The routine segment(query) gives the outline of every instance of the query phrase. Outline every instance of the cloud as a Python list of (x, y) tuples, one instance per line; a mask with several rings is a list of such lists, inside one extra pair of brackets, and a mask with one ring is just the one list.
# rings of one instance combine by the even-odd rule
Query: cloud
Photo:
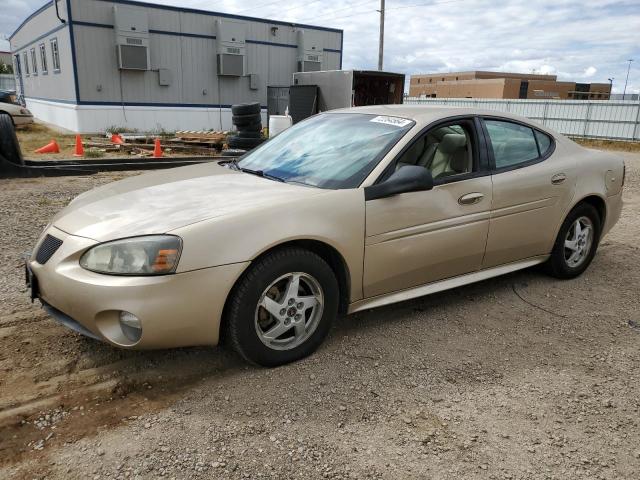
[[(557, 74), (560, 80), (584, 80), (604, 82), (615, 76), (614, 91), (622, 91), (628, 58), (636, 58), (630, 74), (628, 91), (639, 91), (640, 84), (640, 44), (637, 39), (640, 28), (640, 11), (637, 0), (601, 0), (594, 2), (571, 0), (504, 0), (395, 0), (387, 3), (385, 30), (385, 69), (406, 74), (476, 69)], [(344, 68), (377, 69), (378, 46), (379, 4), (378, 0), (222, 0), (213, 4), (208, 0), (157, 0), (158, 3), (205, 9), (341, 28), (345, 31)], [(0, 0), (0, 33), (10, 34), (30, 12), (42, 5), (43, 0)]]
[(588, 66), (590, 67), (586, 68), (583, 74), (583, 76), (587, 78), (592, 77), (597, 73), (597, 69), (593, 66)]

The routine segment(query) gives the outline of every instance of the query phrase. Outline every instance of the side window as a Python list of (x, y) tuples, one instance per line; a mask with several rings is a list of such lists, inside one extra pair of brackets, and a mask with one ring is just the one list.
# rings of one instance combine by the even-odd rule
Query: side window
[(45, 44), (43, 43), (39, 45), (39, 46), (41, 61), (41, 67), (43, 75), (48, 73), (48, 69), (46, 53)]
[(535, 134), (538, 144), (540, 155), (543, 156), (548, 152), (552, 145), (552, 141), (550, 137), (546, 134), (536, 130)]
[(57, 38), (55, 38), (51, 40), (52, 62), (52, 64), (54, 72), (59, 72), (60, 70), (60, 61), (58, 43)]
[(38, 74), (38, 70), (37, 61), (36, 52), (35, 48), (31, 48), (30, 52), (31, 54), (32, 67), (33, 71), (33, 75), (37, 75)]
[(533, 129), (522, 125), (506, 121), (492, 120), (485, 120), (485, 124), (491, 143), (496, 169), (514, 166), (539, 158), (539, 153), (537, 144)]
[(474, 171), (473, 133), (467, 122), (459, 122), (436, 128), (419, 137), (401, 156), (396, 163), (396, 170), (407, 165), (414, 165), (421, 166), (431, 171), (434, 180), (447, 179)]
[(23, 62), (25, 71), (25, 75), (28, 76), (30, 75), (30, 68), (28, 58), (28, 54), (25, 50), (25, 52), (23, 52)]

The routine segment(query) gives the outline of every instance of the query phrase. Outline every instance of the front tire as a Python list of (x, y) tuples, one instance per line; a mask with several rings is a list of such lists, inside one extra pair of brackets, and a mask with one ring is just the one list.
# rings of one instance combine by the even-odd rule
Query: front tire
[(315, 253), (297, 247), (277, 250), (266, 255), (257, 261), (241, 279), (232, 292), (225, 313), (225, 339), (246, 361), (267, 367), (273, 367), (295, 361), (308, 356), (316, 350), (327, 336), (338, 309), (339, 288), (335, 275), (327, 263)]
[(568, 279), (577, 277), (587, 269), (595, 255), (601, 235), (601, 219), (596, 209), (588, 203), (580, 203), (570, 212), (562, 225), (559, 232), (550, 257), (546, 265), (548, 273), (557, 278)]

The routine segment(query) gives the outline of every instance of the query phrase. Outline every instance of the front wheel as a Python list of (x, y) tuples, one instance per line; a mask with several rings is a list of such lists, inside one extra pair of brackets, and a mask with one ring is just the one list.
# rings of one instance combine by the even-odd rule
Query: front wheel
[(600, 238), (601, 230), (601, 219), (596, 209), (590, 204), (584, 203), (576, 206), (568, 215), (561, 227), (550, 258), (547, 263), (547, 269), (550, 274), (558, 278), (566, 279), (573, 278), (583, 273), (587, 268), (595, 255)]
[(232, 291), (225, 314), (225, 337), (237, 352), (248, 361), (263, 366), (272, 367), (288, 363), (305, 357), (314, 352), (327, 336), (333, 320), (337, 314), (339, 293), (337, 280), (332, 270), (324, 260), (314, 253), (300, 248), (286, 248), (268, 254), (255, 263)]

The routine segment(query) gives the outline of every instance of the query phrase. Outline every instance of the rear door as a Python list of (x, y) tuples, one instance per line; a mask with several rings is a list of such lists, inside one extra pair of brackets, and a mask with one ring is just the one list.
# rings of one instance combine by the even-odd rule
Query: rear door
[(556, 146), (553, 138), (545, 133), (515, 120), (486, 116), (482, 121), (492, 168), (493, 196), (487, 246), (482, 268), (487, 268), (549, 253), (551, 249), (566, 206), (572, 198), (576, 179), (575, 165), (573, 161), (555, 153)]
[(482, 137), (478, 132), (475, 119), (463, 117), (436, 125), (418, 134), (391, 164), (379, 182), (404, 165), (418, 165), (431, 170), (436, 185), (432, 190), (406, 193), (366, 202), (366, 231), (363, 287), (365, 298), (401, 290), (479, 270), (484, 254), (489, 223), (492, 190)]

